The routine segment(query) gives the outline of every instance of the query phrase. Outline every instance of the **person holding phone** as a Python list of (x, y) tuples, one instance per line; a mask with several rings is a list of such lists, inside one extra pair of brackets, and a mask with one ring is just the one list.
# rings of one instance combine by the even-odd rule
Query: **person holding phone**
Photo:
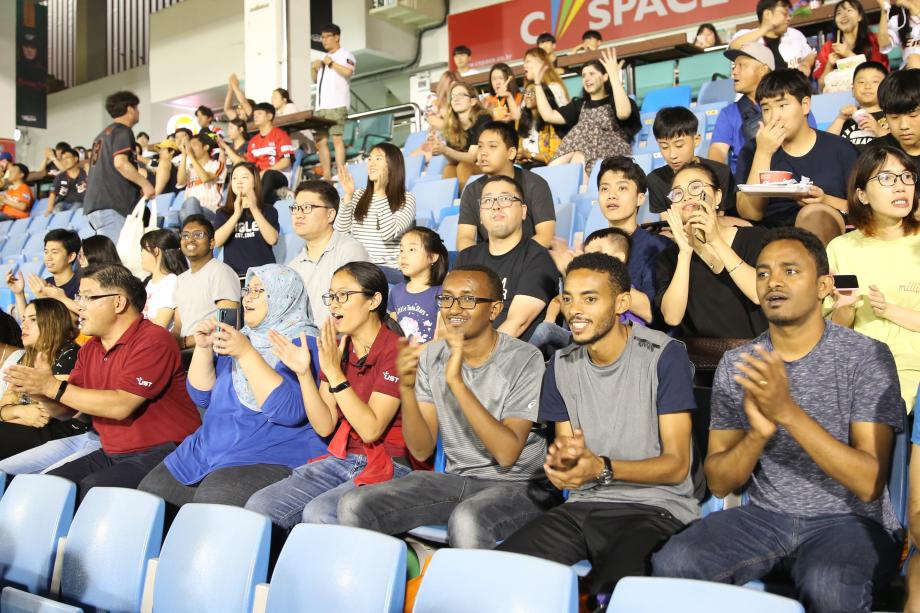
[(691, 161), (674, 175), (668, 196), (671, 206), (664, 214), (675, 242), (659, 254), (657, 261), (657, 295), (655, 300), (667, 325), (675, 327), (677, 338), (698, 337), (729, 339), (751, 339), (763, 332), (767, 324), (758, 302), (754, 267), (764, 231), (756, 227), (722, 227), (717, 220), (717, 211), (723, 199), (718, 180), (712, 168)]
[(850, 212), (849, 220), (857, 229), (832, 240), (827, 249), (831, 272), (857, 276), (857, 288), (835, 288), (833, 295), (825, 300), (825, 310), (834, 322), (886, 343), (892, 352), (898, 372), (902, 395), (909, 410), (913, 407), (920, 381), (920, 295), (911, 281), (920, 274), (920, 223), (915, 216), (918, 208), (917, 172), (909, 156), (899, 149), (887, 146), (868, 148), (858, 159), (852, 178), (848, 204)]
[[(201, 427), (191, 435), (141, 482), (139, 489), (158, 495), (175, 508), (190, 502), (203, 502), (242, 506), (253, 493), (288, 476), (294, 467), (325, 453), (325, 443), (316, 435), (303, 408), (303, 397), (297, 375), (281, 361), (272, 347), (274, 339), (282, 339), (310, 353), (313, 365), (317, 363), (316, 330), (306, 317), (306, 291), (299, 274), (285, 266), (271, 264), (248, 270), (243, 292), (243, 328), (236, 330), (237, 309), (220, 309), (218, 319), (210, 318), (200, 323), (195, 330), (195, 347), (188, 375), (187, 389), (195, 404), (206, 409)], [(315, 366), (304, 374), (316, 380), (319, 371)]]

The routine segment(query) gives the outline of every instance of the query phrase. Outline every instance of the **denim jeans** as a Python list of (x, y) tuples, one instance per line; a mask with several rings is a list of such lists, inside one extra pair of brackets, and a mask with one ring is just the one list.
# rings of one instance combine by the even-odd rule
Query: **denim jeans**
[(714, 581), (741, 585), (764, 576), (776, 567), (788, 567), (795, 585), (795, 595), (810, 612), (829, 612), (870, 611), (874, 593), (885, 586), (898, 568), (901, 540), (874, 521), (854, 515), (833, 515), (805, 518), (789, 516), (748, 505), (708, 515), (673, 537), (652, 559), (654, 575)]
[(44, 473), (89, 454), (102, 448), (97, 434), (93, 432), (87, 432), (83, 434), (50, 441), (44, 444), (6, 459), (0, 462), (0, 470), (8, 475)]
[(546, 359), (554, 354), (556, 350), (563, 348), (572, 343), (572, 335), (570, 331), (554, 323), (543, 321), (538, 324), (528, 342), (532, 345), (540, 349)]
[(168, 443), (139, 451), (119, 454), (107, 454), (101, 449), (62, 465), (47, 473), (67, 479), (76, 483), (78, 490), (78, 501), (82, 501), (88, 491), (94, 487), (120, 487), (136, 489), (145, 476), (177, 448), (175, 443)]
[(434, 524), (447, 524), (449, 543), (454, 547), (490, 549), (521, 527), (562, 500), (559, 492), (543, 481), (533, 482), (489, 480), (425, 471), (416, 471), (398, 480), (361, 487), (345, 494), (338, 505), (338, 517), (341, 524), (369, 529), (391, 535), (401, 534), (419, 526)]
[(102, 209), (91, 212), (87, 216), (91, 226), (97, 234), (105, 235), (109, 238), (117, 245), (119, 236), (126, 219), (125, 216), (112, 209)]
[[(354, 479), (365, 467), (367, 460), (365, 455), (349, 454), (343, 460), (332, 456), (297, 467), (289, 477), (255, 493), (246, 504), (245, 508), (261, 513), (269, 517), (275, 525), (289, 530), (298, 523), (338, 524), (337, 509), (340, 498), (347, 492), (355, 488)], [(394, 478), (403, 477), (411, 471), (408, 467), (394, 463)]]

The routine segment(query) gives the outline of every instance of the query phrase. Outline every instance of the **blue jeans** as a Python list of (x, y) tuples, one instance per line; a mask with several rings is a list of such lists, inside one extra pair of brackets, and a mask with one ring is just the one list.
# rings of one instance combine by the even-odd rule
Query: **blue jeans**
[(899, 535), (892, 534), (874, 521), (854, 515), (833, 515), (809, 518), (797, 518), (748, 505), (711, 514), (670, 539), (652, 559), (654, 575), (713, 581), (741, 585), (764, 576), (777, 567), (788, 567), (795, 585), (795, 595), (810, 612), (829, 612), (870, 611), (874, 593), (885, 586), (897, 571), (901, 546)]
[[(289, 477), (255, 493), (246, 504), (245, 508), (264, 514), (276, 525), (289, 530), (299, 523), (338, 524), (337, 511), (339, 499), (346, 493), (355, 488), (354, 479), (365, 467), (367, 460), (365, 455), (349, 454), (343, 460), (332, 456), (297, 467)], [(394, 462), (394, 478), (405, 476), (412, 469)]]
[(540, 349), (545, 357), (552, 356), (556, 350), (566, 347), (572, 343), (572, 335), (570, 331), (554, 323), (543, 321), (538, 324), (528, 342), (532, 345)]
[(119, 236), (126, 219), (125, 216), (112, 209), (103, 209), (101, 210), (96, 210), (88, 214), (87, 218), (91, 226), (97, 234), (105, 235), (109, 238), (117, 245)]
[(0, 461), (0, 470), (9, 475), (43, 473), (80, 458), (101, 448), (97, 433), (87, 432), (79, 435), (53, 440), (34, 448)]

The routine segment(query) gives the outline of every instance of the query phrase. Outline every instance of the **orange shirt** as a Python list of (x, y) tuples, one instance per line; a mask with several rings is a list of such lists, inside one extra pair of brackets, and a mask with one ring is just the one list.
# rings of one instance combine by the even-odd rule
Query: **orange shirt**
[(9, 217), (18, 218), (25, 218), (29, 216), (29, 212), (34, 199), (31, 188), (24, 183), (16, 187), (11, 187), (6, 190), (4, 195), (4, 199), (11, 198), (28, 206), (27, 210), (20, 210), (10, 205), (4, 204), (0, 208), (0, 213)]

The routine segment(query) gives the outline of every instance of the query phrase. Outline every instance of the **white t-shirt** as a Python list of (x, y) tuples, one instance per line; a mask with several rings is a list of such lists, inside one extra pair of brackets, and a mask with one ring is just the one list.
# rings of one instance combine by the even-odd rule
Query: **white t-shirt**
[(888, 28), (891, 44), (884, 48), (880, 49), (881, 53), (887, 54), (896, 47), (902, 47), (902, 59), (905, 63), (909, 56), (920, 53), (920, 17), (910, 16), (908, 18), (910, 22), (910, 34), (907, 41), (901, 41), (900, 29), (903, 24), (904, 15), (899, 9), (892, 9), (892, 13), (889, 18)]
[[(780, 39), (779, 46), (780, 55), (787, 61), (787, 68), (797, 68), (800, 62), (816, 51), (808, 44), (807, 38), (799, 30), (789, 27)], [(732, 41), (754, 30), (751, 29), (743, 29), (737, 31), (732, 38)], [(764, 45), (764, 39), (760, 38), (757, 42)], [(780, 65), (775, 68), (781, 68)]]
[(281, 109), (276, 111), (276, 116), (278, 117), (295, 113), (297, 112), (297, 109), (293, 102), (287, 102)]
[(176, 305), (174, 298), (174, 294), (177, 278), (176, 274), (169, 274), (157, 282), (149, 281), (146, 286), (147, 298), (143, 311), (143, 316), (147, 319), (154, 319), (161, 308), (175, 309)]
[[(24, 349), (19, 349), (14, 351), (5, 359), (0, 367), (0, 372), (5, 372), (8, 367), (17, 364), (24, 354)], [(2, 396), (6, 391), (8, 387), (8, 383), (4, 378), (0, 377), (0, 396)]]
[(216, 302), (220, 300), (240, 301), (241, 290), (238, 276), (230, 266), (213, 258), (198, 271), (194, 273), (190, 269), (182, 273), (176, 280), (173, 301), (177, 308), (182, 325), (180, 333), (183, 337), (192, 335), (199, 322), (215, 314), (217, 310)]
[[(316, 80), (317, 84), (317, 91), (315, 109), (332, 109), (350, 106), (350, 92), (349, 79), (344, 77), (333, 69), (324, 65), (318, 71)], [(336, 64), (349, 66), (354, 70), (356, 66), (356, 60), (352, 53), (341, 47), (334, 52), (328, 54)]]

